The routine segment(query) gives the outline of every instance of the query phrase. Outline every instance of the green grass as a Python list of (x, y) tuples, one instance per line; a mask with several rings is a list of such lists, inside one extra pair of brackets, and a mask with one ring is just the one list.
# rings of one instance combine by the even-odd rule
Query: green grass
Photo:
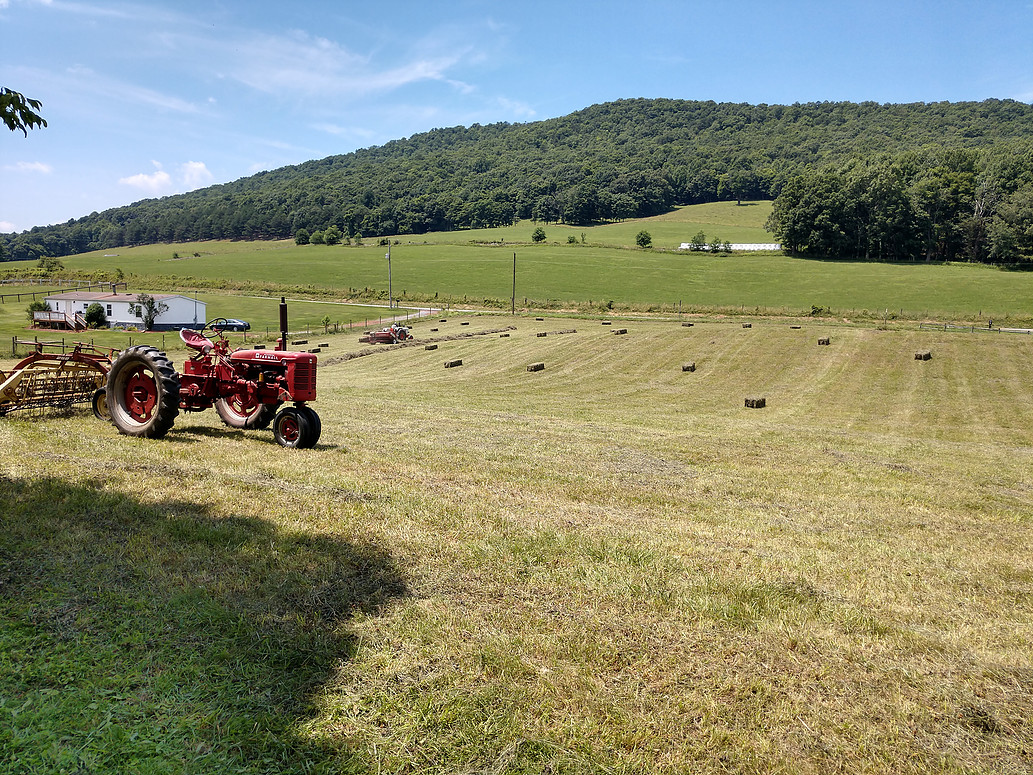
[[(632, 248), (635, 233), (646, 227), (657, 246), (676, 246), (699, 230), (732, 241), (769, 241), (771, 235), (749, 232), (761, 228), (771, 203), (717, 203), (688, 207), (651, 219), (581, 228), (548, 226), (549, 241), (537, 246), (528, 242), (534, 224), (524, 223), (504, 229), (454, 232), (398, 238), (392, 248), (392, 290), (395, 298), (411, 304), (509, 309), (514, 283), (513, 260), (516, 253), (516, 302), (522, 309), (566, 309), (592, 313), (606, 308), (621, 311), (688, 311), (806, 315), (816, 306), (828, 310), (835, 319), (930, 318), (1010, 325), (1031, 325), (1030, 300), (1033, 296), (1033, 274), (1008, 272), (981, 265), (893, 264), (795, 259), (780, 255), (739, 254), (727, 256)], [(111, 278), (119, 268), (127, 275), (132, 290), (170, 290), (210, 294), (210, 313), (249, 319), (260, 329), (276, 327), (276, 299), (282, 295), (307, 300), (386, 303), (388, 287), (386, 248), (367, 241), (366, 246), (297, 246), (291, 241), (249, 243), (219, 242), (149, 246), (91, 253), (63, 260), (68, 270)], [(299, 304), (291, 318), (312, 328), (327, 310)], [(343, 320), (368, 313), (334, 308), (331, 318)], [(248, 301), (217, 295), (232, 293), (260, 298)], [(577, 237), (578, 244), (566, 244), (567, 234)], [(17, 273), (18, 261), (4, 267)]]
[[(594, 321), (451, 317), (417, 324), (420, 339), (440, 338), (439, 349), (383, 348), (368, 357), (343, 359), (358, 346), (351, 335), (332, 336), (319, 372), (320, 445), (304, 452), (279, 449), (268, 433), (225, 430), (213, 412), (181, 416), (165, 441), (130, 440), (84, 413), (0, 420), (0, 772), (23, 772), (758, 772), (985, 773), (1029, 771), (1033, 746), (1033, 572), (1028, 551), (1033, 525), (1033, 370), (1029, 336), (921, 331), (755, 320), (751, 330), (712, 317), (686, 329), (676, 322), (628, 321), (623, 337)], [(510, 325), (511, 336), (447, 337)], [(766, 395), (767, 409), (745, 410), (745, 395)]]

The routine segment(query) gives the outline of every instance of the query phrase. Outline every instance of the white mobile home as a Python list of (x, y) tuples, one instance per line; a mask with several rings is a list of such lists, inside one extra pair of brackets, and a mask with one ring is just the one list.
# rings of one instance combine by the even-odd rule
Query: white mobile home
[[(143, 327), (138, 297), (143, 294), (128, 293), (80, 292), (76, 291), (51, 295), (45, 298), (52, 312), (48, 319), (51, 323), (59, 315), (68, 322), (67, 328), (76, 328), (74, 323), (76, 316), (82, 316), (91, 304), (98, 303), (103, 307), (110, 327), (115, 328)], [(168, 308), (154, 318), (153, 330), (168, 330), (200, 327), (207, 321), (205, 303), (186, 296), (169, 294), (149, 294), (160, 304)]]

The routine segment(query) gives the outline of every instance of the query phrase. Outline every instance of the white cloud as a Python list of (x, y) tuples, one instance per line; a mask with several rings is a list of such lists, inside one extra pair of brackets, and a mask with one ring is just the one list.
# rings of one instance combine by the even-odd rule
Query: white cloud
[[(378, 64), (373, 55), (368, 56), (357, 53), (334, 41), (300, 31), (280, 35), (251, 32), (228, 46), (225, 40), (180, 39), (179, 45), (193, 46), (206, 51), (197, 61), (218, 62), (213, 66), (226, 78), (237, 81), (257, 91), (279, 97), (326, 97), (346, 99), (391, 91), (410, 84), (428, 81), (448, 81), (465, 94), (472, 88), (461, 81), (449, 78), (450, 71), (475, 56), (470, 46), (454, 46), (447, 42), (439, 42), (435, 45), (417, 45), (401, 56), (402, 64)], [(227, 49), (232, 50), (232, 59), (225, 59)]]
[[(16, 231), (16, 227), (13, 223), (6, 221), (0, 221), (0, 233), (11, 233)], [(0, 4), (0, 9), (4, 5)], [(0, 2), (2, 4), (2, 0)]]
[(165, 195), (173, 193), (182, 192), (206, 186), (214, 180), (214, 176), (204, 162), (190, 161), (180, 164), (175, 178), (164, 170), (164, 165), (157, 161), (151, 161), (155, 168), (154, 173), (140, 173), (118, 179), (119, 183), (139, 190), (153, 196)]
[(152, 195), (171, 193), (173, 186), (173, 182), (171, 176), (163, 170), (160, 162), (152, 161), (157, 170), (150, 174), (142, 173), (118, 179), (120, 184), (126, 185)]
[(72, 89), (87, 94), (93, 103), (102, 104), (110, 100), (139, 104), (172, 112), (192, 114), (200, 111), (196, 105), (186, 100), (148, 88), (138, 86), (113, 78), (103, 76), (86, 67), (76, 66), (67, 69), (68, 85)]
[(348, 138), (352, 140), (363, 142), (373, 142), (377, 136), (375, 132), (366, 128), (345, 126), (329, 123), (316, 123), (311, 126), (315, 130), (336, 136)]
[(40, 162), (18, 162), (12, 165), (5, 165), (4, 169), (19, 172), (50, 174), (53, 170), (52, 166), (48, 164)]
[(504, 110), (509, 112), (522, 119), (532, 118), (536, 115), (536, 111), (529, 105), (521, 101), (512, 100), (504, 97), (498, 97), (496, 100), (497, 104)]
[(203, 162), (188, 161), (180, 167), (180, 172), (181, 180), (186, 190), (190, 190), (206, 186), (214, 180), (214, 175), (211, 173)]

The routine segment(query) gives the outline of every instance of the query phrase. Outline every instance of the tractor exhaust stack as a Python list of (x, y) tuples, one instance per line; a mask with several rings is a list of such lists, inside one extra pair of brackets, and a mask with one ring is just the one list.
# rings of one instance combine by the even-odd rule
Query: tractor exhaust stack
[(279, 311), (281, 335), (279, 350), (286, 351), (287, 349), (288, 324), (287, 305), (285, 301), (285, 297), (281, 297), (281, 301), (279, 307)]

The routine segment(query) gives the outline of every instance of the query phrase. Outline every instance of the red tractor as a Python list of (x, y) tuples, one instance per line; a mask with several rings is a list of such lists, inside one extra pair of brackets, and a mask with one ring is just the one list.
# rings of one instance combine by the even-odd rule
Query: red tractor
[[(182, 373), (177, 373), (167, 355), (153, 347), (143, 345), (127, 348), (113, 361), (108, 372), (104, 398), (112, 422), (122, 434), (158, 439), (168, 432), (180, 410), (190, 412), (204, 410), (213, 406), (225, 424), (233, 428), (262, 429), (272, 425), (275, 440), (283, 447), (309, 448), (317, 444), (321, 431), (321, 422), (316, 412), (306, 405), (316, 397), (316, 355), (278, 350), (239, 349), (231, 352), (222, 331), (226, 319), (216, 318), (198, 331), (183, 329), (180, 334), (182, 340), (195, 353), (184, 363)], [(285, 304), (281, 303), (282, 346), (287, 340)], [(214, 341), (204, 334), (207, 329), (215, 333)]]
[(414, 339), (409, 327), (397, 324), (392, 324), (391, 326), (383, 328), (378, 331), (368, 331), (358, 340), (362, 343), (383, 344), (394, 344)]

